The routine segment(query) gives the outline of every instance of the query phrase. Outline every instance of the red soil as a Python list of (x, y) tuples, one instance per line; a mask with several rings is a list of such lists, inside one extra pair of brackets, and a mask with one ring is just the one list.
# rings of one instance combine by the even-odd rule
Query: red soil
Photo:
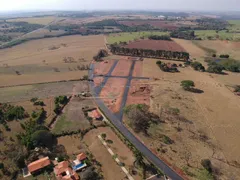
[(134, 79), (131, 82), (131, 86), (129, 90), (127, 101), (127, 105), (136, 104), (143, 104), (150, 105), (150, 95), (151, 89), (149, 84), (147, 84), (148, 80), (144, 80)]
[(143, 49), (160, 50), (171, 51), (186, 52), (186, 50), (175, 42), (174, 41), (158, 40), (139, 40), (132, 42), (125, 46), (123, 47), (132, 49), (134, 48), (139, 49)]
[(104, 60), (106, 61), (98, 62), (94, 62), (95, 67), (94, 70), (94, 74), (101, 75), (106, 75), (108, 73), (114, 62), (115, 61), (109, 60)]
[(102, 81), (103, 83), (104, 78), (102, 77), (96, 77), (93, 79), (95, 87), (101, 85)]
[(133, 61), (125, 60), (119, 60), (116, 66), (111, 75), (114, 76), (128, 76), (129, 74), (130, 69), (132, 62)]
[(143, 74), (143, 61), (136, 61), (133, 72), (133, 76), (136, 77), (141, 77)]
[(119, 112), (122, 100), (122, 95), (123, 97), (125, 87), (127, 82), (127, 79), (125, 78), (109, 78), (106, 84), (103, 88), (100, 94), (100, 96), (107, 107), (114, 113)]

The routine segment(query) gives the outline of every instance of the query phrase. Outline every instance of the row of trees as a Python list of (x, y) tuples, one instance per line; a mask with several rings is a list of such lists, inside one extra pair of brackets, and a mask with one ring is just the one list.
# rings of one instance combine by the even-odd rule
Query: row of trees
[(193, 39), (198, 40), (195, 35), (195, 32), (193, 31), (186, 31), (176, 30), (178, 31), (174, 31), (170, 33), (170, 35), (172, 38), (176, 38), (190, 40), (195, 40)]
[(156, 63), (162, 71), (167, 72), (174, 72), (172, 73), (177, 72), (179, 72), (177, 68), (177, 65), (175, 64), (169, 64), (171, 63), (167, 64), (160, 61), (157, 61)]
[(114, 54), (122, 55), (135, 56), (145, 57), (156, 58), (172, 59), (177, 60), (188, 60), (189, 58), (189, 53), (185, 52), (170, 51), (160, 50), (145, 49), (127, 48), (116, 45), (110, 45), (111, 52)]
[(171, 36), (165, 35), (160, 35), (162, 36), (156, 35), (150, 35), (148, 38), (151, 40), (165, 40), (172, 41), (170, 37)]

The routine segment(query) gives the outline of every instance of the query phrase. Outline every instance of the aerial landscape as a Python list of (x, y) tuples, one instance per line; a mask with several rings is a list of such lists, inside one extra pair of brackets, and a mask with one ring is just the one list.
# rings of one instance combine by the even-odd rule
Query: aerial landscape
[[(16, 0), (3, 1), (0, 11), (0, 179), (7, 180), (153, 180), (240, 180), (240, 25), (240, 14), (237, 1), (213, 0), (192, 1), (186, 0), (184, 4), (179, 4), (177, 0), (161, 1), (150, 0), (128, 1), (90, 0), (82, 3), (76, 0), (49, 0), (37, 1), (23, 0), (21, 4)], [(170, 4), (175, 4), (174, 9)]]

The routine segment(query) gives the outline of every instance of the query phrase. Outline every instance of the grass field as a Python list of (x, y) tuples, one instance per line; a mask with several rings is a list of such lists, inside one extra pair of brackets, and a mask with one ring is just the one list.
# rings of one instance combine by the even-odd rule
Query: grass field
[(57, 19), (57, 17), (53, 16), (45, 16), (41, 17), (36, 17), (22, 18), (10, 19), (6, 21), (9, 22), (27, 22), (31, 24), (38, 24), (47, 25), (53, 21)]
[(111, 34), (107, 37), (107, 41), (109, 44), (118, 43), (121, 41), (123, 42), (127, 42), (132, 41), (136, 39), (140, 39), (140, 37), (148, 37), (150, 35), (166, 35), (170, 34), (167, 32), (163, 32), (153, 31), (154, 32), (147, 31), (144, 31), (140, 32), (132, 32), (128, 33), (128, 32), (113, 34)]
[(237, 31), (240, 32), (240, 20), (229, 20), (228, 22), (233, 26), (229, 27), (229, 30), (233, 31)]
[(196, 36), (202, 38), (204, 40), (206, 40), (210, 38), (212, 39), (227, 40), (237, 41), (240, 40), (240, 34), (236, 33), (228, 32), (225, 31), (227, 30), (219, 31), (218, 33), (214, 30), (196, 30), (195, 33)]
[[(76, 35), (74, 36), (68, 36), (57, 38), (52, 38), (37, 40), (30, 41), (20, 45), (11, 48), (5, 49), (0, 50), (0, 86), (9, 85), (29, 84), (34, 83), (42, 82), (63, 80), (72, 79), (80, 79), (83, 75), (87, 75), (88, 71), (86, 70), (80, 70), (83, 65), (85, 66), (91, 62), (93, 56), (97, 53), (99, 49), (105, 48), (104, 43), (104, 39), (103, 35), (89, 36), (84, 36)], [(17, 71), (22, 75), (17, 75), (16, 72)]]

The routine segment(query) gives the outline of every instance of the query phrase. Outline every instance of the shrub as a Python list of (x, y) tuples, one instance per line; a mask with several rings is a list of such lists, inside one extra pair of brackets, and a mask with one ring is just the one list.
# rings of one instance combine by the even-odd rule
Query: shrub
[(218, 57), (223, 58), (228, 58), (231, 57), (227, 54), (222, 54)]
[(104, 133), (102, 133), (101, 136), (103, 139), (106, 139), (106, 134)]
[(213, 73), (221, 74), (224, 69), (225, 68), (221, 65), (216, 63), (212, 63), (210, 64), (209, 65), (209, 66), (207, 70), (208, 72)]
[(36, 101), (35, 100), (34, 105), (38, 105), (43, 106), (45, 105), (43, 101)]
[(157, 61), (156, 63), (157, 65), (161, 65), (162, 62), (161, 61)]
[(168, 136), (164, 135), (163, 135), (162, 139), (165, 144), (172, 144), (173, 143), (173, 139), (172, 141)]
[(184, 90), (190, 91), (194, 86), (195, 88), (195, 85), (193, 81), (189, 80), (185, 80), (181, 82), (181, 86), (182, 86)]
[(217, 54), (212, 54), (212, 58), (213, 56), (215, 59), (216, 55)]
[(36, 97), (33, 98), (29, 101), (34, 102), (35, 102), (39, 99)]
[(191, 66), (194, 70), (201, 71), (205, 71), (205, 68), (200, 62), (196, 61), (192, 63), (191, 62)]
[(105, 141), (109, 144), (113, 144), (113, 141), (109, 139)]
[(212, 173), (212, 168), (211, 161), (208, 159), (205, 159), (201, 160), (201, 165), (210, 173)]
[(238, 85), (234, 87), (234, 92), (240, 92), (240, 85)]

